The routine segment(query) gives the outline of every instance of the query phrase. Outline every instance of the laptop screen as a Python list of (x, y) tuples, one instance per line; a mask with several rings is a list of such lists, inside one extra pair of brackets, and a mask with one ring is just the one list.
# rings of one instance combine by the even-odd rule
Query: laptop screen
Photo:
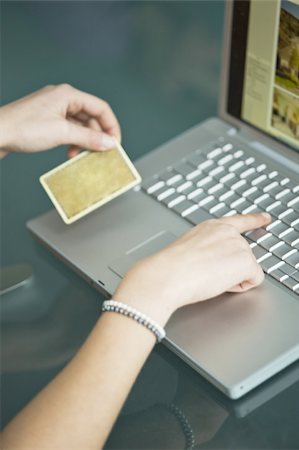
[(299, 0), (273, 0), (261, 1), (235, 0), (233, 14), (231, 53), (230, 57), (228, 95), (227, 100), (227, 110), (229, 114), (261, 130), (299, 151)]

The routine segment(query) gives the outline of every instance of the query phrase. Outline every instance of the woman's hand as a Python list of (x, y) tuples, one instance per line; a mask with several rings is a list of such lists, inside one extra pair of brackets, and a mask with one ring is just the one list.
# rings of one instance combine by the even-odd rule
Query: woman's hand
[(184, 305), (208, 299), (227, 291), (234, 292), (241, 292), (258, 286), (264, 279), (263, 271), (255, 258), (247, 241), (242, 237), (241, 233), (267, 225), (272, 220), (268, 214), (253, 214), (251, 215), (240, 215), (214, 220), (208, 220), (193, 228), (169, 246), (158, 253), (139, 262), (131, 269), (119, 287), (114, 298), (132, 305), (151, 316), (164, 325), (172, 313), (178, 308)]
[(66, 84), (54, 86), (48, 86), (30, 95), (0, 108), (0, 156), (4, 156), (8, 151), (21, 152), (33, 152), (50, 149), (59, 145), (69, 144), (68, 157), (76, 156), (82, 147), (94, 150), (105, 150), (114, 146), (114, 137), (119, 140), (121, 139), (120, 127), (114, 114), (108, 103), (92, 95), (85, 93)]
[[(156, 341), (153, 333), (124, 315), (113, 313), (104, 313), (97, 323), (88, 339), (74, 358), (50, 384), (13, 419), (3, 432), (3, 447), (8, 449), (39, 448), (49, 449), (82, 448), (95, 449), (102, 448), (131, 387)], [(114, 298), (134, 306), (164, 326), (172, 313), (181, 306), (213, 297), (227, 291), (241, 292), (261, 284), (264, 275), (249, 246), (240, 233), (266, 225), (270, 222), (270, 216), (261, 214), (210, 220), (195, 227), (162, 251), (139, 262), (131, 269), (115, 293)]]

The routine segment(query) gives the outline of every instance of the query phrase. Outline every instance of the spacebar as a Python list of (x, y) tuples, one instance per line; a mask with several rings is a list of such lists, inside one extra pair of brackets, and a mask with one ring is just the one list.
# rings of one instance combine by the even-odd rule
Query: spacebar
[(209, 214), (204, 210), (199, 208), (199, 209), (184, 217), (186, 219), (194, 225), (196, 225), (206, 220), (213, 218), (213, 216)]

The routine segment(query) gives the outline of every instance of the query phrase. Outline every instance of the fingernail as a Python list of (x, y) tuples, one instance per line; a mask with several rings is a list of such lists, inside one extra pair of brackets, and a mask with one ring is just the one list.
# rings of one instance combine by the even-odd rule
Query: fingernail
[(265, 219), (267, 220), (271, 220), (271, 215), (269, 213), (263, 212), (262, 214)]
[(115, 139), (111, 136), (107, 134), (103, 133), (101, 137), (101, 147), (106, 149), (110, 149), (114, 147), (115, 147)]

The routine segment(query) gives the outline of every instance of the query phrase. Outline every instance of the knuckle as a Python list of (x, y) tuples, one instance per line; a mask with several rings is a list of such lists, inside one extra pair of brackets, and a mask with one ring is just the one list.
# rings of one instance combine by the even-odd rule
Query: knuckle
[(239, 234), (237, 230), (233, 225), (223, 223), (221, 224), (220, 225), (220, 232), (221, 230), (223, 234), (228, 237), (234, 237)]
[(101, 99), (102, 104), (103, 108), (103, 109), (107, 110), (111, 110), (110, 104), (108, 103), (109, 102), (103, 99)]
[(73, 89), (73, 88), (70, 84), (66, 83), (62, 83), (58, 85), (57, 84), (57, 89), (62, 92), (65, 93), (66, 91), (66, 93)]

